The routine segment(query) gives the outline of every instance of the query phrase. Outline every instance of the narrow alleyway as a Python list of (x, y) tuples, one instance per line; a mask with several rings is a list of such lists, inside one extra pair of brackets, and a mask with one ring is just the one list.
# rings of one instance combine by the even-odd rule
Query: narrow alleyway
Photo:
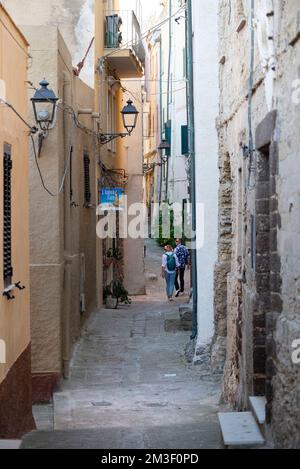
[(147, 296), (134, 298), (132, 306), (121, 306), (117, 311), (103, 310), (92, 316), (77, 347), (72, 365), (70, 380), (64, 382), (61, 389), (54, 397), (54, 418), (48, 405), (34, 408), (38, 427), (42, 430), (28, 435), (23, 442), (24, 448), (94, 448), (127, 449), (145, 448), (154, 449), (177, 449), (218, 448), (222, 446), (217, 416), (219, 393), (218, 379), (210, 376), (209, 370), (188, 364), (184, 355), (185, 346), (189, 343), (190, 331), (180, 321), (178, 307), (189, 298), (181, 298), (171, 305), (165, 301), (164, 284), (159, 275), (161, 251), (153, 241), (148, 241), (146, 258)]

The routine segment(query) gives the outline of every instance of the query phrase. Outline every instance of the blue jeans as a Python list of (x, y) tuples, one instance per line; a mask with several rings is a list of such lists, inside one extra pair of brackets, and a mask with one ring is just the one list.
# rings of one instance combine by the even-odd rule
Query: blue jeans
[(165, 272), (166, 285), (166, 289), (168, 298), (170, 298), (173, 296), (175, 285), (176, 275), (176, 271), (173, 272), (175, 273), (171, 273)]

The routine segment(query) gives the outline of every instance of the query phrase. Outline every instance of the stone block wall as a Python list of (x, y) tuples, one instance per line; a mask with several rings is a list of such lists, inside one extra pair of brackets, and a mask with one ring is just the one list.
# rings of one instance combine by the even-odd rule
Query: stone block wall
[[(268, 369), (269, 376), (267, 391), (268, 397), (272, 397), (272, 404), (268, 410), (272, 433), (276, 446), (284, 448), (300, 448), (300, 364), (292, 363), (293, 341), (300, 339), (300, 217), (300, 116), (300, 3), (290, 0), (276, 2), (276, 44), (278, 61), (275, 88), (277, 119), (275, 134), (276, 140), (271, 161), (274, 183), (278, 197), (278, 206), (273, 202), (273, 214), (271, 230), (272, 255), (271, 262), (272, 267), (271, 278), (272, 293), (271, 298), (271, 313), (268, 321), (269, 330), (273, 332), (268, 343), (269, 356)], [(277, 231), (277, 245), (276, 247), (274, 232)]]
[[(223, 392), (225, 400), (234, 408), (241, 410), (249, 408), (249, 395), (267, 395), (267, 436), (277, 446), (285, 448), (300, 447), (300, 366), (292, 361), (293, 343), (300, 338), (300, 287), (300, 221), (299, 159), (300, 137), (300, 5), (293, 0), (273, 2), (256, 2), (255, 47), (251, 112), (252, 131), (255, 142), (255, 152), (251, 161), (246, 147), (249, 141), (249, 89), (250, 13), (245, 2), (240, 2), (235, 11), (231, 1), (221, 0), (219, 21), (220, 59), (220, 113), (218, 123), (220, 147), (219, 248), (219, 258), (215, 273), (215, 318), (216, 334), (213, 358), (224, 359), (224, 347), (226, 351)], [(230, 185), (226, 179), (228, 163), (230, 167)], [(230, 196), (230, 205), (225, 194), (228, 189)], [(264, 31), (269, 39), (264, 43)]]

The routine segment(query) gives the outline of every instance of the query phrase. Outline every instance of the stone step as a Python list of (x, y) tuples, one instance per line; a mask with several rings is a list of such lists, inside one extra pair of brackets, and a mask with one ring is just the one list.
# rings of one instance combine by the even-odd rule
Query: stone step
[(232, 413), (219, 413), (218, 415), (225, 446), (229, 447), (234, 447), (259, 446), (265, 443), (264, 437), (262, 435), (255, 419), (251, 412), (236, 412)]
[(21, 440), (0, 440), (0, 450), (4, 449), (5, 450), (19, 449), (21, 444)]
[(179, 308), (180, 319), (183, 321), (192, 321), (193, 315), (193, 306), (190, 304), (183, 304), (185, 305), (181, 305)]
[(251, 396), (249, 399), (251, 408), (257, 421), (260, 425), (264, 425), (266, 420), (266, 406), (267, 402), (265, 397), (259, 397)]

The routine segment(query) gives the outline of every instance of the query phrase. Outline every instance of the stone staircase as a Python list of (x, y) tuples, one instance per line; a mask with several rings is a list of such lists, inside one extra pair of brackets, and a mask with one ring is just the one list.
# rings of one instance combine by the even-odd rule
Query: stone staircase
[(249, 403), (251, 411), (247, 412), (227, 412), (218, 414), (220, 424), (225, 447), (230, 448), (250, 448), (263, 447), (265, 443), (266, 400), (265, 397), (255, 397), (253, 396), (249, 398)]

